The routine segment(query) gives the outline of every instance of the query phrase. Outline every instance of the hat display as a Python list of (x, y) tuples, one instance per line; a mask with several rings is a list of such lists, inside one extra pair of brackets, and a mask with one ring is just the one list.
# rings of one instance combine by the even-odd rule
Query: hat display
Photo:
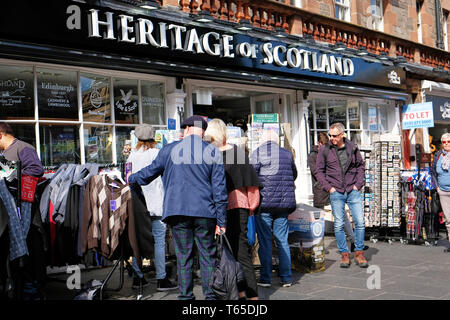
[(181, 125), (181, 128), (185, 129), (188, 125), (190, 127), (195, 126), (200, 127), (200, 124), (203, 130), (206, 130), (208, 124), (204, 117), (198, 115), (194, 115), (184, 120)]
[(155, 133), (155, 129), (151, 126), (148, 124), (139, 124), (135, 129), (135, 135), (139, 140), (143, 141), (147, 141), (149, 140), (154, 139)]

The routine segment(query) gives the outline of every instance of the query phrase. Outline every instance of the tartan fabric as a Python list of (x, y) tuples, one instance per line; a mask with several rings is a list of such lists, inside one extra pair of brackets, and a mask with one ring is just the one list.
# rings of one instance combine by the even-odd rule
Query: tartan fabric
[(9, 191), (7, 187), (4, 179), (0, 179), (0, 198), (4, 205), (9, 217), (8, 223), (10, 238), (10, 261), (29, 254), (26, 240), (30, 226), (31, 220), (31, 211), (32, 203), (21, 201), (21, 220), (18, 216), (16, 203), (14, 198)]
[(177, 256), (177, 265), (179, 292), (178, 298), (181, 300), (195, 299), (193, 292), (193, 269), (194, 253), (193, 249), (195, 240), (198, 251), (200, 266), (203, 293), (206, 300), (211, 300), (216, 299), (211, 288), (215, 263), (216, 249), (216, 245), (214, 237), (216, 223), (215, 219), (205, 218), (197, 218), (186, 216), (174, 216), (168, 221), (171, 227), (176, 256)]
[[(82, 243), (83, 253), (88, 249), (94, 249), (101, 252), (103, 256), (110, 258), (113, 254), (119, 243), (120, 236), (127, 226), (127, 221), (132, 211), (131, 191), (129, 186), (123, 185), (114, 181), (105, 175), (96, 175), (91, 178), (86, 186), (83, 208), (82, 237)], [(116, 200), (116, 211), (111, 211), (110, 204), (110, 200)], [(118, 188), (112, 187), (108, 184), (115, 182)], [(135, 237), (129, 241), (134, 242)]]

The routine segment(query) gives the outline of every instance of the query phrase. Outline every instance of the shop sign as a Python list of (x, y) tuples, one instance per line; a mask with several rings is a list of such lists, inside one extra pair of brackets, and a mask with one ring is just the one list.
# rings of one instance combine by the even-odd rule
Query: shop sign
[(403, 106), (402, 113), (402, 127), (404, 130), (409, 129), (421, 128), (430, 127), (434, 127), (433, 110), (433, 104), (430, 102), (425, 102), (427, 103), (411, 104)]
[(378, 125), (377, 112), (377, 108), (371, 107), (369, 107), (368, 110), (368, 121), (369, 131), (378, 131)]
[(433, 108), (434, 120), (437, 121), (446, 121), (450, 122), (450, 98), (435, 96), (426, 95), (426, 100), (432, 102), (433, 104)]
[(278, 123), (279, 120), (277, 112), (273, 114), (252, 114), (252, 122), (261, 123)]
[[(194, 26), (149, 16), (139, 15), (139, 9), (131, 13), (115, 10), (109, 7), (100, 7), (87, 3), (64, 1), (52, 1), (51, 9), (35, 5), (9, 1), (5, 3), (4, 12), (21, 12), (32, 7), (36, 12), (26, 14), (27, 26), (23, 26), (15, 19), (6, 15), (0, 19), (0, 29), (11, 30), (3, 35), (14, 40), (34, 39), (36, 43), (42, 43), (70, 48), (81, 48), (107, 54), (116, 54), (128, 58), (157, 59), (210, 66), (274, 72), (299, 76), (319, 77), (327, 79), (397, 88), (405, 88), (405, 71), (401, 68), (370, 61), (357, 57), (350, 57), (331, 52), (326, 52), (308, 47), (302, 44), (292, 45), (279, 41), (271, 40), (209, 28), (206, 26)], [(35, 27), (30, 35), (30, 24)]]
[(168, 130), (176, 130), (176, 119), (168, 118)]

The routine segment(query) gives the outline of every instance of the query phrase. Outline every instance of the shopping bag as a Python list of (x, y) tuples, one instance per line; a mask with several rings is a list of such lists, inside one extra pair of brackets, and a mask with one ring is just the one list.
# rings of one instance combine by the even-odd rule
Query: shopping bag
[(224, 233), (223, 235), (218, 235), (216, 263), (213, 274), (213, 279), (211, 287), (217, 300), (239, 300), (239, 294), (237, 284), (245, 280), (243, 269), (240, 263), (235, 260), (233, 256), (231, 247)]
[(251, 246), (253, 246), (255, 244), (256, 240), (256, 234), (255, 219), (254, 215), (250, 215), (248, 218), (247, 231), (248, 244)]
[(33, 203), (35, 195), (38, 179), (39, 178), (31, 176), (23, 174), (22, 173), (21, 182), (21, 200), (26, 202), (30, 202)]
[(435, 214), (437, 214), (443, 211), (441, 205), (439, 195), (437, 191), (433, 191), (435, 192), (432, 192), (431, 206), (431, 212)]

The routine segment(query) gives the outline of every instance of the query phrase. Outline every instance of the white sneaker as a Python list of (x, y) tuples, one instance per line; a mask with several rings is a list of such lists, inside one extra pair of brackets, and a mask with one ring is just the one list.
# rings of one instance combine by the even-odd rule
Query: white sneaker
[(282, 281), (281, 286), (284, 287), (291, 287), (292, 283), (291, 282), (283, 283)]

